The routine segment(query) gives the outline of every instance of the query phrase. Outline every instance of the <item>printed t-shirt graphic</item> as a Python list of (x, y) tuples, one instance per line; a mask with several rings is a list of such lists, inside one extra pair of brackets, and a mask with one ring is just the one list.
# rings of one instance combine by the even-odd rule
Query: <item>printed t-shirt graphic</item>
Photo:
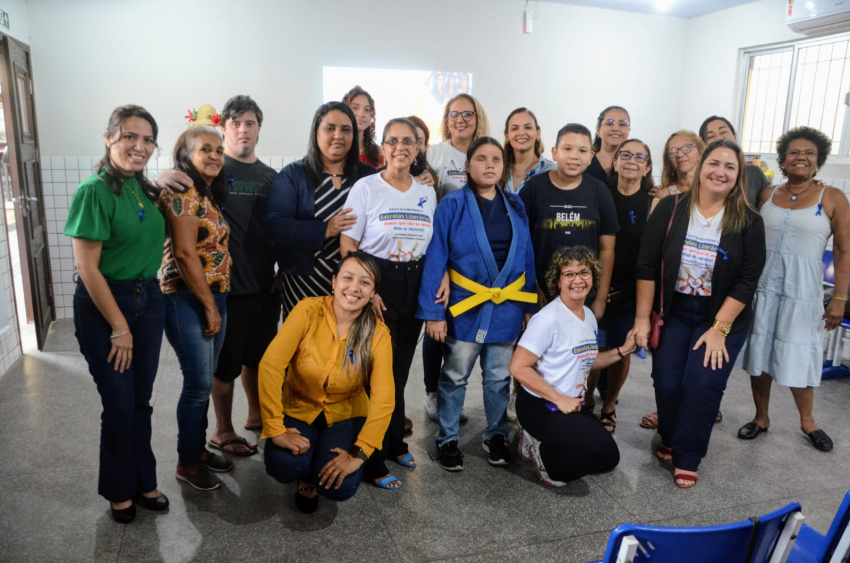
[(724, 212), (723, 210), (709, 221), (695, 208), (690, 219), (688, 229), (682, 251), (682, 255), (676, 285), (676, 291), (685, 295), (706, 296), (711, 296), (711, 280), (718, 253), (723, 251), (719, 246), (721, 234), (721, 226)]

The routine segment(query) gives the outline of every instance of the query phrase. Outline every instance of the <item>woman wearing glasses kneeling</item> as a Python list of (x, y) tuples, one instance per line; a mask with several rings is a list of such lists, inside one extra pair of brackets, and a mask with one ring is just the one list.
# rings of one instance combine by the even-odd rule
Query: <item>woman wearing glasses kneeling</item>
[[(658, 410), (658, 429), (662, 442), (655, 454), (662, 462), (673, 460), (675, 484), (683, 489), (693, 486), (697, 480), (697, 469), (707, 450), (712, 428), (733, 364), (745, 341), (753, 315), (752, 300), (766, 259), (764, 222), (747, 200), (743, 154), (737, 143), (721, 139), (708, 146), (696, 169), (694, 185), (689, 193), (663, 199), (650, 217), (642, 241), (637, 267), (637, 307), (635, 327), (637, 346), (647, 346), (653, 328), (660, 332), (653, 358), (652, 373)], [(649, 316), (654, 310), (663, 319), (663, 327), (653, 327)]]
[(584, 305), (587, 297), (597, 289), (602, 267), (592, 251), (584, 247), (576, 246), (557, 250), (544, 277), (549, 293), (557, 296), (529, 321), (511, 360), (510, 372), (522, 386), (517, 397), (517, 415), (522, 429), (520, 437), (520, 455), (536, 463), (541, 481), (548, 486), (562, 486), (587, 474), (610, 470), (619, 463), (619, 450), (612, 436), (597, 419), (581, 413), (587, 377), (591, 369), (600, 370), (622, 360), (635, 350), (634, 330), (627, 333), (625, 344), (599, 354), (597, 342), (597, 321), (591, 310)]

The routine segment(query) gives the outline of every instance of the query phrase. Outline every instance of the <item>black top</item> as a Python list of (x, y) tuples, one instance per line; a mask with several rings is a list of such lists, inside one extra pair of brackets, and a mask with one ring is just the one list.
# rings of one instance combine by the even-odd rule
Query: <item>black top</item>
[[(725, 233), (721, 235), (719, 246), (725, 250), (723, 258), (716, 261), (712, 279), (712, 290), (710, 300), (712, 317), (716, 316), (726, 297), (731, 297), (746, 306), (734, 321), (731, 332), (737, 332), (748, 327), (753, 317), (752, 300), (766, 260), (765, 230), (762, 217), (755, 211), (748, 208), (749, 226), (737, 233)], [(653, 309), (660, 313), (660, 293), (661, 261), (664, 260), (664, 309), (669, 309), (671, 303), (680, 264), (682, 251), (690, 219), (689, 209), (690, 193), (679, 195), (679, 201), (669, 234), (665, 240), (665, 235), (675, 204), (675, 197), (667, 197), (661, 200), (649, 219), (642, 240), (636, 273), (636, 279), (656, 282), (656, 292)]]
[(498, 194), (491, 200), (487, 200), (476, 193), (475, 195), (484, 225), (487, 238), (497, 266), (500, 271), (505, 264), (512, 240), (512, 230), (509, 216), (502, 197)]
[(747, 198), (749, 202), (753, 207), (758, 208), (758, 195), (763, 189), (770, 186), (770, 183), (760, 167), (748, 163), (745, 167), (747, 182)]
[(608, 181), (608, 175), (595, 154), (592, 158), (591, 162), (587, 169), (585, 170), (584, 174), (592, 177), (599, 180), (607, 185)]
[(636, 280), (635, 276), (642, 236), (645, 230), (653, 197), (646, 191), (641, 189), (629, 196), (624, 195), (615, 188), (611, 189), (620, 229), (616, 239), (614, 264), (612, 274), (608, 305), (605, 312), (605, 316), (633, 315), (636, 307)]
[(619, 230), (616, 211), (610, 189), (600, 181), (585, 175), (578, 187), (568, 190), (558, 188), (551, 182), (549, 173), (537, 175), (528, 180), (519, 195), (525, 206), (535, 257), (537, 279), (543, 281), (554, 251), (562, 247), (585, 246), (598, 255), (599, 249), (599, 236), (616, 234)]
[(264, 231), (265, 212), (270, 187), (277, 173), (270, 167), (258, 160), (249, 164), (241, 162), (225, 154), (224, 170), (226, 181), (226, 196), (222, 211), (230, 227), (229, 251), (232, 261), (230, 296), (239, 297), (257, 294), (269, 296), (274, 277), (274, 259), (272, 247)]

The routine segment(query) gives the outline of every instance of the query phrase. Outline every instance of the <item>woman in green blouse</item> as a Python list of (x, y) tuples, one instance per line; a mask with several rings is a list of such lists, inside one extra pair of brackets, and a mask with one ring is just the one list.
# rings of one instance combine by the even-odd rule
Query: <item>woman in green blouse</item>
[(156, 275), (162, 260), (165, 223), (155, 204), (158, 192), (142, 173), (156, 145), (158, 127), (152, 116), (141, 106), (128, 105), (114, 109), (104, 135), (106, 152), (94, 175), (83, 181), (74, 193), (64, 233), (72, 238), (78, 276), (74, 305), (76, 336), (102, 399), (99, 493), (110, 502), (112, 515), (118, 522), (129, 523), (136, 517), (136, 504), (161, 512), (169, 507), (168, 498), (157, 490), (156, 462), (151, 446), (151, 407), (149, 402), (158, 365), (165, 318), (164, 302)]

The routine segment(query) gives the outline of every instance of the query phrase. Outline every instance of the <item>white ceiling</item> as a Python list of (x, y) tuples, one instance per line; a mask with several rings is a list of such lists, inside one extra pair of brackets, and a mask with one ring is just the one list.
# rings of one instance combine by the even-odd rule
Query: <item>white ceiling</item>
[[(758, 0), (675, 0), (666, 11), (662, 11), (657, 8), (658, 0), (542, 0), (546, 2), (555, 2), (565, 4), (578, 5), (599, 8), (659, 15), (682, 18), (692, 18), (753, 2)], [(533, 6), (533, 0), (529, 3)]]

